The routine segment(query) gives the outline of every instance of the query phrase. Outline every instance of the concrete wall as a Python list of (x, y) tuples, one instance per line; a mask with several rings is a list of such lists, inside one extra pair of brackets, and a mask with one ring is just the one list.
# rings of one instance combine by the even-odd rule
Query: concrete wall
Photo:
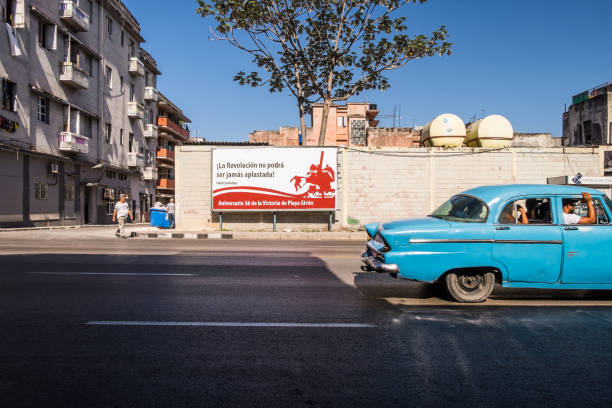
[[(464, 190), (481, 185), (518, 183), (535, 184), (546, 184), (547, 178), (564, 175), (574, 175), (579, 172), (586, 176), (603, 176), (604, 148), (512, 148), (501, 151), (490, 152), (483, 149), (464, 148), (450, 150), (431, 148), (342, 149), (338, 148), (338, 208), (334, 215), (334, 229), (362, 223), (423, 216), (429, 213), (451, 196)], [(177, 228), (192, 230), (218, 229), (219, 215), (211, 213), (211, 147), (187, 145), (177, 149), (176, 168)], [(327, 227), (327, 213), (279, 213), (277, 220), (279, 229), (318, 229)], [(244, 214), (227, 214), (223, 215), (224, 229), (235, 230), (246, 230), (271, 229), (272, 215), (268, 213), (248, 213)]]

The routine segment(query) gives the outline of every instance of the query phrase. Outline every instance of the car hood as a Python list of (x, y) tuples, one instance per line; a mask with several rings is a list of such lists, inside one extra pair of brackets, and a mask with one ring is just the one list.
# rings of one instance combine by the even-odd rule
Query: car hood
[(440, 230), (447, 230), (452, 227), (450, 222), (440, 219), (432, 217), (425, 218), (410, 219), (395, 221), (383, 224), (383, 230), (389, 232), (397, 233), (402, 232), (431, 231)]

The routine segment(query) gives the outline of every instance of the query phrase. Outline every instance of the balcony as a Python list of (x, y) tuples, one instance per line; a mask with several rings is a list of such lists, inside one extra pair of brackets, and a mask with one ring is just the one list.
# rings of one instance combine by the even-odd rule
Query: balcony
[(128, 109), (127, 109), (129, 117), (134, 118), (143, 119), (144, 117), (144, 107), (143, 105), (139, 103), (134, 101), (135, 102), (128, 102)]
[(144, 127), (143, 133), (145, 138), (152, 138), (156, 139), (158, 136), (158, 128), (156, 125), (152, 124), (146, 124)]
[(176, 189), (175, 188), (175, 181), (171, 179), (167, 179), (163, 178), (159, 179), (157, 185), (157, 189), (172, 190)]
[(167, 117), (158, 117), (158, 126), (164, 130), (170, 132), (177, 137), (184, 139), (184, 140), (189, 139), (190, 135), (189, 130), (183, 128), (173, 121)]
[(75, 1), (71, 0), (62, 0), (60, 3), (60, 19), (65, 23), (71, 27), (76, 31), (89, 31), (89, 16), (78, 7)]
[(156, 158), (159, 159), (174, 161), (175, 157), (175, 155), (174, 151), (164, 148), (158, 148), (156, 154)]
[(150, 101), (157, 102), (159, 98), (158, 96), (158, 92), (156, 88), (147, 86), (146, 88), (145, 86), (144, 98), (145, 100)]
[(61, 152), (72, 153), (76, 153), (89, 154), (88, 142), (90, 140), (86, 137), (72, 132), (61, 132), (59, 135), (59, 149)]
[(131, 74), (135, 74), (140, 76), (144, 76), (144, 64), (139, 59), (135, 57), (131, 57), (129, 61), (129, 71)]
[(77, 65), (71, 62), (63, 62), (61, 67), (60, 80), (63, 83), (72, 87), (80, 89), (87, 89), (89, 86), (89, 74)]
[(128, 167), (140, 168), (144, 167), (144, 155), (140, 153), (133, 152), (129, 152), (131, 153), (128, 153)]
[(149, 181), (154, 181), (158, 179), (158, 172), (157, 168), (153, 167), (145, 167), (143, 170), (143, 176), (144, 180)]

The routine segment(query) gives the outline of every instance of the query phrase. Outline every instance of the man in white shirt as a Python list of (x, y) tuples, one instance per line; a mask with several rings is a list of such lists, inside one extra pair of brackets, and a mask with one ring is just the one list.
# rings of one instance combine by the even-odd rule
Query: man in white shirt
[(133, 216), (126, 201), (126, 197), (124, 193), (120, 195), (120, 200), (115, 204), (115, 208), (113, 214), (112, 222), (118, 221), (119, 226), (115, 234), (116, 236), (124, 239), (128, 238), (125, 232), (125, 224), (127, 216), (129, 216), (133, 223)]
[(574, 211), (574, 201), (570, 200), (564, 203), (563, 208), (563, 224), (567, 225), (578, 224), (594, 224), (597, 220), (596, 212), (594, 206), (593, 201), (589, 193), (583, 192), (582, 195), (587, 204), (588, 208), (588, 213), (586, 217), (581, 217), (573, 213)]
[(174, 199), (171, 198), (169, 203), (165, 206), (165, 208), (167, 212), (168, 220), (170, 225), (170, 229), (175, 227), (175, 206)]

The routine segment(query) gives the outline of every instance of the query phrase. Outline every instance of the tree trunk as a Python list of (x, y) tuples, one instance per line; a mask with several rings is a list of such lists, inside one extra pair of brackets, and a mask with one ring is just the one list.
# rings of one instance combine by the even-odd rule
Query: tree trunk
[(302, 136), (302, 145), (306, 145), (306, 133), (305, 116), (305, 112), (303, 103), (300, 100), (298, 103), (299, 110), (300, 128), (300, 132)]
[(324, 146), (325, 144), (326, 132), (328, 117), (331, 103), (331, 100), (326, 99), (323, 105), (323, 109), (321, 121), (321, 125), (318, 144), (320, 146)]

